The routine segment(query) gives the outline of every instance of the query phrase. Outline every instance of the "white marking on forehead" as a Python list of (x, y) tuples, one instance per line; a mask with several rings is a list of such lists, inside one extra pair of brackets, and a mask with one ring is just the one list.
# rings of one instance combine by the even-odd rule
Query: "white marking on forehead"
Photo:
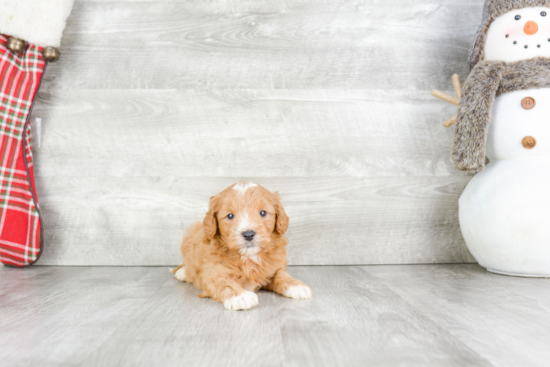
[(255, 183), (251, 182), (240, 182), (235, 185), (234, 184), (233, 190), (237, 191), (241, 194), (245, 193), (249, 188), (259, 186)]

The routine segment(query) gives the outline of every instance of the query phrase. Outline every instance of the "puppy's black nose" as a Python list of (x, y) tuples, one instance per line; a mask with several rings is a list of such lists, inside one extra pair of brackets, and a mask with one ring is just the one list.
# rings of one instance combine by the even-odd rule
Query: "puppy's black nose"
[(255, 232), (255, 231), (250, 230), (242, 233), (243, 237), (247, 240), (245, 241), (252, 241), (256, 233)]

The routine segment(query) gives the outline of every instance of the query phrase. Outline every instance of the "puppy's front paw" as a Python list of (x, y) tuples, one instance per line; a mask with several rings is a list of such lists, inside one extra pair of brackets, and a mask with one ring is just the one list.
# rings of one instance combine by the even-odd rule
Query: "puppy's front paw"
[(289, 297), (287, 298), (302, 299), (307, 299), (312, 298), (312, 293), (311, 289), (307, 286), (303, 285), (296, 285), (294, 286), (289, 286), (284, 292), (284, 296)]
[(240, 310), (246, 310), (258, 305), (258, 296), (254, 292), (246, 291), (238, 296), (233, 297), (229, 299), (224, 302), (224, 306), (227, 310), (231, 310), (235, 311)]
[(186, 280), (185, 272), (185, 268), (183, 267), (179, 269), (178, 269), (175, 274), (175, 278), (179, 280), (180, 281), (185, 282)]

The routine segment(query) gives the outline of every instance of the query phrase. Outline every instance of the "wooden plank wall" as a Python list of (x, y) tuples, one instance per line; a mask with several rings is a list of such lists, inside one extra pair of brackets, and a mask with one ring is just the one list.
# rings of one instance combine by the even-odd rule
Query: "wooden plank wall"
[(291, 220), (289, 256), (293, 265), (443, 263), (474, 262), (465, 245), (458, 225), (457, 200), (470, 178), (454, 169), (449, 160), (452, 131), (444, 129), (441, 122), (456, 112), (456, 108), (430, 97), (431, 88), (452, 91), (450, 77), (455, 72), (466, 78), (468, 49), (480, 22), (483, 1), (421, 0), (88, 0), (76, 0), (61, 46), (62, 60), (49, 66), (33, 115), (42, 118), (41, 147), (35, 146), (37, 185), (45, 223), (46, 250), (39, 264), (48, 265), (168, 265), (180, 262), (179, 244), (184, 228), (204, 215), (208, 198), (238, 180), (253, 180), (281, 193)]

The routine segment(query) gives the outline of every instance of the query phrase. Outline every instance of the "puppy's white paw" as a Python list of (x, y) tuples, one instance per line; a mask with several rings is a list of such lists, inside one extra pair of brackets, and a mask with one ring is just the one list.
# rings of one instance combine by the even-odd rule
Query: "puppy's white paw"
[(238, 296), (229, 299), (224, 302), (224, 307), (228, 310), (234, 310), (232, 311), (241, 310), (246, 310), (258, 305), (259, 301), (258, 300), (258, 296), (254, 292), (246, 291)]
[(186, 280), (185, 272), (185, 268), (183, 267), (179, 269), (178, 269), (175, 274), (175, 278), (179, 280), (180, 281), (185, 282)]
[(312, 293), (311, 289), (307, 286), (298, 285), (296, 286), (291, 286), (287, 288), (284, 292), (284, 296), (289, 297), (287, 298), (302, 299), (307, 299), (312, 298)]

